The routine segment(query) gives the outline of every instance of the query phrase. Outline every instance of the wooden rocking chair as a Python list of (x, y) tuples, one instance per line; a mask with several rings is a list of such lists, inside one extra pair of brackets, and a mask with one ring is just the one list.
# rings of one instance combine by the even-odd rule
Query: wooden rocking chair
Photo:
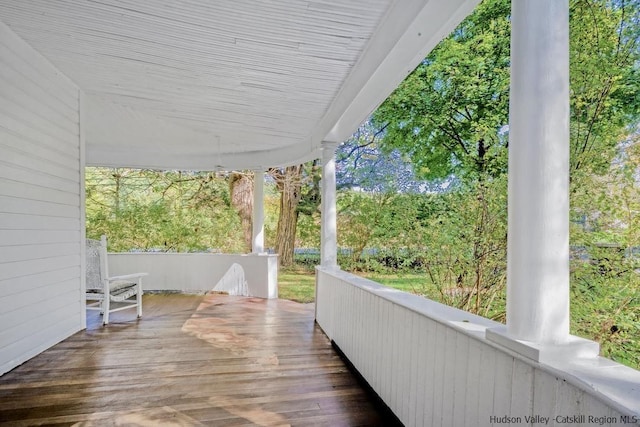
[[(87, 239), (86, 244), (86, 297), (88, 310), (100, 310), (103, 315), (103, 325), (109, 324), (109, 313), (131, 308), (137, 308), (137, 318), (142, 317), (142, 278), (149, 273), (139, 273), (109, 277), (107, 257), (107, 237), (103, 235), (100, 240)], [(115, 308), (111, 308), (111, 302), (119, 303)]]

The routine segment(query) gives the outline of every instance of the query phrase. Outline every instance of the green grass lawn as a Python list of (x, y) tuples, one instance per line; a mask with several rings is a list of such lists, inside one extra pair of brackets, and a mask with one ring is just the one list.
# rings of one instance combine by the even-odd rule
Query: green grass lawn
[(297, 267), (290, 267), (292, 268), (280, 269), (278, 276), (278, 288), (279, 298), (286, 299), (303, 303), (307, 303), (314, 302), (315, 298), (315, 271)]
[[(292, 267), (280, 270), (279, 275), (279, 298), (292, 300), (303, 303), (315, 302), (315, 271), (298, 267)], [(397, 274), (360, 273), (359, 275), (389, 287), (395, 288), (410, 293), (425, 294), (426, 290), (424, 277), (420, 274), (415, 273)]]
[(360, 276), (389, 287), (397, 289), (405, 292), (423, 295), (428, 291), (424, 275), (417, 273), (384, 274), (375, 273), (359, 273)]

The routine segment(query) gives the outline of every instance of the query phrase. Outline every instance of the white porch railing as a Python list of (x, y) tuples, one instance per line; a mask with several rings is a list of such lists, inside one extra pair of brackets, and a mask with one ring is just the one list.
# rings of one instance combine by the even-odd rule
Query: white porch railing
[(144, 290), (166, 290), (196, 293), (214, 290), (228, 291), (235, 295), (244, 290), (248, 295), (263, 298), (278, 298), (277, 281), (277, 255), (261, 254), (220, 254), (198, 253), (109, 253), (109, 272), (112, 276), (134, 271), (148, 272), (149, 276), (143, 283)]
[(345, 272), (318, 267), (317, 271), (316, 320), (327, 335), (340, 349), (375, 391), (406, 426), (454, 426), (525, 425), (559, 425), (640, 425), (640, 372), (600, 357), (580, 360), (559, 360), (548, 365), (537, 363), (485, 339), (485, 330), (500, 325), (493, 321), (413, 295), (394, 290)]

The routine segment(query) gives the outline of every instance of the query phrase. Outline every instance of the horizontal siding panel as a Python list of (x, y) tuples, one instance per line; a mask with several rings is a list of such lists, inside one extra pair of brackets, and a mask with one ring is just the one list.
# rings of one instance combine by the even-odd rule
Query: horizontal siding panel
[(4, 24), (0, 22), (0, 96), (0, 375), (82, 328), (81, 271), (82, 256), (80, 252), (83, 223), (81, 204), (81, 175), (79, 109), (79, 89)]
[(32, 292), (35, 294), (45, 287), (69, 280), (77, 280), (80, 276), (80, 266), (76, 265), (71, 267), (61, 268), (57, 270), (40, 273), (31, 274), (15, 278), (0, 280), (0, 302), (4, 297), (24, 292)]
[(14, 230), (0, 230), (0, 246), (24, 245), (35, 244), (68, 243), (75, 243), (79, 242), (80, 234), (80, 230), (46, 230), (42, 231), (26, 230), (22, 231)]
[(0, 361), (5, 362), (0, 368), (0, 373), (25, 361), (80, 330), (79, 324), (77, 320), (79, 317), (79, 310), (71, 312), (70, 307), (75, 307), (75, 304), (68, 307), (63, 307), (53, 312), (47, 313), (50, 316), (49, 321), (41, 321), (39, 326), (29, 335), (11, 345), (0, 349)]
[(55, 93), (55, 96), (60, 99), (66, 99), (67, 105), (73, 105), (73, 93), (77, 93), (78, 87), (39, 53), (23, 40), (17, 36), (4, 24), (0, 24), (0, 42), (7, 50), (2, 55), (19, 58), (20, 62), (24, 63), (25, 68), (34, 71), (31, 75), (34, 81), (42, 82), (49, 89), (49, 93)]
[(55, 158), (59, 163), (66, 164), (68, 163), (69, 167), (73, 167), (73, 162), (78, 159), (79, 147), (70, 140), (64, 141), (58, 139), (46, 131), (34, 127), (29, 123), (17, 115), (15, 111), (0, 103), (0, 128), (3, 132), (2, 140), (5, 145), (17, 148), (30, 144), (34, 147), (38, 145), (42, 149), (47, 149)]
[(77, 87), (71, 87), (67, 91), (51, 90), (52, 87), (65, 85), (61, 81), (59, 72), (55, 74), (47, 74), (46, 69), (49, 61), (44, 60), (37, 64), (31, 64), (23, 60), (9, 45), (3, 38), (0, 44), (0, 78), (8, 84), (0, 86), (0, 97), (6, 100), (11, 100), (17, 104), (22, 106), (58, 128), (75, 134), (78, 120), (77, 97), (78, 91)]
[[(0, 229), (9, 230), (80, 230), (80, 220), (77, 218), (71, 218), (51, 217), (43, 215), (34, 215), (10, 214), (0, 213)], [(2, 262), (2, 258), (0, 258), (0, 262)]]
[(0, 102), (4, 107), (16, 112), (21, 119), (37, 128), (44, 130), (62, 141), (70, 141), (77, 140), (79, 135), (79, 128), (60, 115), (50, 112), (42, 103), (27, 97), (18, 90), (7, 85), (0, 85)]
[[(46, 123), (40, 123), (34, 124), (19, 115), (20, 112), (4, 103), (0, 103), (0, 128), (3, 132), (2, 140), (4, 144), (21, 147), (15, 144), (32, 144), (32, 147), (38, 147), (45, 148), (51, 153), (56, 154), (58, 159), (64, 159), (67, 155), (70, 166), (73, 160), (77, 160), (79, 156), (78, 151), (79, 147), (73, 144), (74, 139), (68, 138), (64, 139), (46, 129)], [(35, 150), (33, 154), (38, 154)]]
[(0, 280), (8, 279), (27, 275), (47, 272), (73, 266), (80, 265), (80, 254), (69, 256), (59, 256), (48, 258), (17, 262), (12, 263), (0, 264)]
[[(78, 99), (55, 88), (55, 83), (42, 77), (33, 67), (27, 64), (4, 44), (0, 42), (0, 79), (15, 85), (20, 86), (26, 95), (33, 99), (40, 100), (54, 113), (60, 115), (72, 125), (77, 122), (77, 107)], [(43, 93), (47, 94), (46, 98), (42, 97)]]
[(38, 303), (32, 304), (28, 307), (21, 310), (14, 310), (0, 313), (0, 324), (3, 330), (12, 328), (16, 326), (24, 325), (28, 321), (39, 319), (39, 323), (42, 323), (43, 317), (46, 321), (46, 316), (50, 313), (68, 307), (79, 306), (80, 296), (80, 290), (76, 283), (76, 289), (68, 289), (63, 292), (61, 284), (49, 285), (61, 291), (49, 299), (34, 299)]
[(8, 196), (33, 200), (58, 203), (76, 207), (80, 207), (80, 198), (79, 194), (75, 194), (58, 190), (45, 188), (41, 186), (3, 179), (0, 179), (0, 194)]
[(37, 215), (46, 212), (48, 216), (70, 218), (77, 218), (79, 207), (56, 203), (34, 200), (30, 200), (14, 197), (0, 195), (0, 212), (5, 213), (12, 213), (30, 215)]
[[(53, 152), (38, 144), (32, 146), (29, 142), (24, 143), (17, 138), (13, 140), (15, 147), (10, 147), (11, 143), (0, 145), (3, 150), (3, 158), (0, 167), (3, 171), (3, 177), (14, 180), (25, 179), (27, 183), (39, 178), (35, 183), (41, 182), (46, 179), (48, 181), (60, 182), (59, 186), (54, 188), (58, 188), (65, 189), (65, 186), (73, 185), (77, 187), (80, 175), (77, 166), (78, 160), (71, 159), (68, 154), (62, 154), (58, 152)], [(4, 130), (0, 128), (0, 137), (4, 134)], [(13, 166), (13, 170), (9, 170), (9, 164)], [(73, 167), (74, 161), (76, 168)]]
[(55, 244), (29, 245), (5, 246), (0, 246), (0, 263), (5, 263), (31, 260), (78, 254), (79, 243)]
[[(37, 293), (29, 292), (25, 292), (5, 297), (0, 301), (2, 305), (10, 308), (0, 316), (11, 316), (11, 313), (20, 310), (33, 311), (32, 305), (48, 304), (48, 301), (67, 295), (72, 303), (78, 300), (79, 291), (76, 279), (43, 287)], [(3, 327), (0, 331), (0, 343), (17, 341), (19, 328), (15, 327), (11, 328), (7, 327), (3, 323)], [(18, 318), (24, 318), (23, 314), (13, 314)], [(42, 322), (39, 318), (37, 322)]]
[(0, 79), (8, 84), (0, 86), (0, 95), (5, 103), (12, 108), (20, 107), (29, 111), (30, 115), (21, 115), (36, 123), (45, 122), (54, 127), (56, 132), (62, 132), (70, 136), (76, 135), (78, 131), (77, 126), (78, 121), (77, 114), (77, 105), (76, 109), (57, 102), (57, 99), (53, 97), (42, 97), (43, 93), (42, 89), (32, 82), (22, 76), (16, 76), (10, 65), (3, 61), (0, 55)]
[[(47, 174), (43, 170), (31, 169), (21, 165), (16, 165), (16, 161), (12, 166), (0, 161), (0, 179), (20, 182), (69, 193), (73, 193), (78, 191), (80, 187), (79, 178), (79, 172), (76, 172), (78, 175), (75, 180), (70, 180)], [(33, 166), (35, 166), (40, 162), (36, 159), (33, 159)]]

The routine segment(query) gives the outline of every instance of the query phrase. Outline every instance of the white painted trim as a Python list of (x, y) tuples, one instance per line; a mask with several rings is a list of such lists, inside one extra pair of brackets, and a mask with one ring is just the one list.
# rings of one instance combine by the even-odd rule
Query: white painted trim
[(82, 90), (78, 90), (78, 95), (79, 109), (78, 107), (79, 123), (80, 157), (79, 162), (80, 180), (79, 184), (80, 198), (80, 249), (81, 253), (80, 260), (80, 288), (81, 310), (80, 314), (81, 318), (81, 328), (86, 330), (86, 300), (85, 296), (86, 290), (86, 200), (85, 167), (86, 161), (86, 155), (85, 144), (86, 144), (84, 123), (85, 117), (84, 104), (85, 106), (84, 94)]
[(516, 339), (509, 335), (506, 326), (486, 329), (486, 338), (500, 345), (537, 362), (549, 364), (555, 361), (590, 358), (594, 358), (599, 355), (600, 347), (598, 343), (590, 340), (570, 335), (563, 342), (555, 344), (539, 343)]

